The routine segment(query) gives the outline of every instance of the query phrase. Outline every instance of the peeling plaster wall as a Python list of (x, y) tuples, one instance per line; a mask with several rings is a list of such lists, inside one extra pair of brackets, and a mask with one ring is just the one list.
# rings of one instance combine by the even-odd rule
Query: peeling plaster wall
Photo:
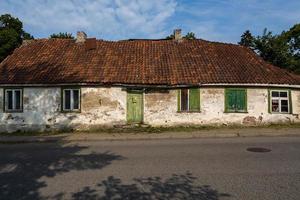
[(145, 94), (145, 102), (144, 119), (145, 123), (157, 126), (189, 125), (214, 124), (233, 124), (256, 125), (267, 123), (298, 122), (300, 122), (298, 114), (300, 110), (300, 91), (292, 91), (293, 110), (293, 114), (272, 114), (268, 113), (268, 89), (247, 89), (248, 113), (224, 113), (224, 88), (200, 88), (200, 96), (201, 112), (191, 113), (177, 112), (177, 90), (171, 90), (167, 93), (151, 92)]
[(110, 126), (120, 124), (126, 124), (126, 101), (127, 93), (120, 88), (82, 88), (81, 114), (78, 122), (83, 124), (83, 126), (88, 126), (92, 125), (97, 126)]
[[(81, 113), (65, 113), (61, 112), (61, 88), (24, 88), (23, 95), (23, 113), (4, 113), (1, 105), (0, 112), (0, 132), (31, 131), (59, 130), (72, 129), (77, 129), (81, 130), (98, 126), (111, 126), (115, 124), (126, 123), (126, 92), (121, 90), (120, 88), (81, 88)], [(0, 105), (3, 100), (3, 90), (0, 88)]]
[(60, 88), (24, 88), (23, 93), (23, 112), (19, 113), (7, 113), (1, 112), (0, 115), (1, 122), (0, 123), (0, 133), (5, 131), (10, 132), (27, 130), (33, 130), (31, 131), (40, 130), (45, 130), (51, 125), (55, 124), (55, 120), (50, 120), (55, 118), (59, 112), (60, 108)]
[[(72, 129), (81, 130), (100, 127), (126, 124), (126, 92), (120, 88), (95, 88), (81, 87), (81, 112), (75, 113), (65, 113), (61, 112), (61, 88), (24, 88), (23, 101), (23, 113), (3, 113), (3, 89), (0, 87), (0, 132), (29, 131), (61, 130), (68, 129)], [(292, 90), (291, 94), (292, 102), (293, 114), (272, 114), (268, 113), (268, 89), (247, 89), (248, 101), (248, 113), (224, 113), (224, 89), (220, 88), (200, 88), (201, 113), (181, 113), (177, 112), (177, 90), (154, 91), (145, 93), (144, 98), (144, 123), (156, 126), (190, 125), (213, 124), (232, 124), (257, 125), (267, 123), (294, 122), (300, 122), (299, 116), (300, 112), (300, 90)]]
[(295, 90), (291, 91), (292, 102), (292, 106), (293, 114), (296, 115), (297, 119), (298, 118), (300, 117), (300, 90)]

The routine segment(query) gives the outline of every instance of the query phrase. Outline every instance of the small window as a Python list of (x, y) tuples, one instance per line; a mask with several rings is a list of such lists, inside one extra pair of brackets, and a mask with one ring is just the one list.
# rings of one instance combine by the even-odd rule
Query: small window
[(225, 112), (247, 112), (247, 94), (245, 89), (226, 89), (225, 92)]
[(22, 112), (23, 105), (22, 104), (22, 89), (5, 89), (5, 111), (10, 112)]
[(183, 89), (179, 90), (178, 97), (178, 110), (180, 111), (184, 111), (189, 112), (187, 111), (194, 112), (192, 111), (199, 112), (200, 110), (200, 91), (198, 88), (194, 88), (192, 89)]
[(288, 113), (290, 112), (289, 103), (289, 92), (287, 91), (277, 91), (271, 90), (270, 107), (271, 112), (274, 113)]
[(63, 111), (79, 111), (80, 109), (80, 89), (63, 89)]

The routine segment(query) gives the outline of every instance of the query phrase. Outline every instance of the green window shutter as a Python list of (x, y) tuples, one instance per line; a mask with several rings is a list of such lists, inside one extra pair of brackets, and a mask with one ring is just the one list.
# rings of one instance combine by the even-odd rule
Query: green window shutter
[(177, 90), (177, 110), (180, 111), (181, 110), (180, 107), (181, 102), (180, 101), (181, 96), (180, 91), (181, 90)]
[(189, 110), (192, 111), (200, 111), (200, 90), (197, 88), (191, 88), (193, 89), (189, 89)]
[(246, 111), (246, 91), (244, 90), (237, 90), (235, 91), (236, 95), (236, 109), (234, 110), (239, 111)]
[(235, 94), (234, 90), (226, 89), (225, 95), (226, 101), (226, 111), (231, 111), (231, 112), (236, 110), (236, 92)]
[(243, 112), (247, 111), (247, 102), (246, 90), (242, 89), (226, 89), (225, 92), (225, 112)]

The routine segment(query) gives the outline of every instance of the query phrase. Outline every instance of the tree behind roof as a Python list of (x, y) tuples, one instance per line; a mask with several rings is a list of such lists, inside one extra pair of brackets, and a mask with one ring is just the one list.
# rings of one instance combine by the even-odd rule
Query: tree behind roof
[(264, 29), (263, 35), (254, 37), (251, 35), (250, 31), (246, 31), (241, 37), (241, 41), (238, 44), (248, 47), (252, 49), (266, 61), (274, 65), (300, 74), (300, 24), (295, 24), (291, 29), (287, 31), (283, 31), (281, 34), (275, 35), (271, 32), (266, 29)]
[(50, 35), (50, 38), (54, 38), (69, 39), (74, 39), (74, 38), (71, 33), (66, 33), (68, 32), (62, 33), (64, 32), (60, 32), (56, 34), (55, 33)]
[(4, 14), (0, 16), (0, 62), (5, 59), (8, 55), (12, 53), (14, 49), (21, 45), (23, 40), (26, 39), (33, 39), (33, 36), (23, 30), (23, 25), (21, 21), (17, 18), (15, 18), (9, 14)]
[[(184, 36), (182, 37), (185, 39), (191, 40), (196, 39), (195, 33), (191, 32), (189, 32)], [(164, 39), (170, 40), (175, 38), (174, 34), (172, 34), (168, 36)]]

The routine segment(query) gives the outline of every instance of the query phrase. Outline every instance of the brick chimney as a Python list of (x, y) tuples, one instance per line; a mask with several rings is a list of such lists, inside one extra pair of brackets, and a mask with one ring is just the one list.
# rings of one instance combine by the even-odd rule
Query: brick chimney
[(76, 43), (84, 43), (86, 41), (87, 37), (86, 33), (82, 31), (79, 31), (77, 32)]
[(33, 40), (35, 39), (29, 39), (25, 40), (25, 39), (22, 41), (22, 45), (25, 46), (35, 41)]
[(182, 40), (181, 29), (175, 29), (174, 32), (174, 40), (178, 42), (181, 42)]

